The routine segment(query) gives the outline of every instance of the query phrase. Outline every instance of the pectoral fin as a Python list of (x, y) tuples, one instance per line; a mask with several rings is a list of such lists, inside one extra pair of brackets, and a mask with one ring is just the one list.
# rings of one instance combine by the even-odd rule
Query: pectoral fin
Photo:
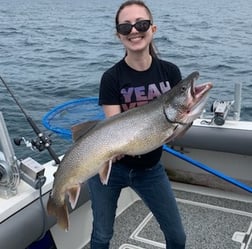
[(72, 209), (74, 209), (77, 203), (79, 197), (80, 191), (80, 184), (76, 185), (73, 187), (67, 190), (67, 193), (69, 197), (69, 201), (71, 205)]
[(112, 164), (112, 160), (110, 160), (106, 162), (99, 172), (100, 179), (103, 184), (106, 185), (107, 185), (109, 178), (111, 170)]
[(186, 132), (192, 125), (192, 123), (191, 123), (187, 125), (177, 125), (173, 131), (172, 135), (168, 136), (164, 142), (162, 143), (167, 143), (176, 138), (182, 137)]

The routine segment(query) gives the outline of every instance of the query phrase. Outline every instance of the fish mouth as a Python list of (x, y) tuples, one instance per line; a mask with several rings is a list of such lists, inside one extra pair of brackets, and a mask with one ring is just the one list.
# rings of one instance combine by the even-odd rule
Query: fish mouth
[(190, 94), (192, 99), (193, 99), (193, 102), (197, 102), (201, 100), (208, 92), (213, 86), (214, 85), (210, 82), (203, 83), (199, 85), (196, 85), (196, 81), (197, 81), (199, 77), (199, 73), (198, 72), (194, 72), (190, 83), (191, 83), (189, 94)]
[(193, 81), (190, 89), (191, 91), (191, 96), (195, 99), (199, 99), (203, 97), (212, 87), (213, 86), (211, 82), (207, 82), (196, 86), (194, 86), (194, 82)]
[(196, 75), (191, 82), (191, 85), (189, 93), (188, 91), (189, 102), (187, 114), (191, 115), (189, 116), (194, 116), (198, 115), (202, 111), (207, 100), (207, 94), (212, 87), (213, 87), (213, 84), (210, 82), (203, 83), (198, 85), (195, 85), (196, 80), (199, 78), (199, 75)]
[(190, 93), (193, 99), (199, 99), (203, 97), (212, 87), (212, 83), (211, 82), (207, 82), (199, 85), (195, 85), (199, 77), (199, 73), (197, 72), (195, 72), (191, 81)]

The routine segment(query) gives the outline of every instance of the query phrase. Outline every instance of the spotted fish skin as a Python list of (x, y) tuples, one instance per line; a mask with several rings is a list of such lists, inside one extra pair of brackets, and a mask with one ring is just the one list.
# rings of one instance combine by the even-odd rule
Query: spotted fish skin
[(120, 155), (139, 155), (147, 153), (159, 147), (173, 139), (187, 130), (195, 119), (200, 116), (206, 102), (207, 94), (212, 87), (210, 82), (196, 86), (193, 85), (199, 76), (199, 72), (193, 72), (170, 90), (147, 104), (116, 115), (99, 122), (91, 128), (89, 127), (88, 132), (83, 132), (82, 124), (75, 127), (73, 134), (76, 140), (72, 147), (65, 154), (56, 172), (52, 190), (47, 205), (48, 214), (56, 216), (58, 224), (64, 229), (68, 231), (69, 223), (68, 210), (66, 200), (66, 194), (73, 209), (76, 205), (80, 191), (80, 184), (96, 174), (100, 172), (101, 181), (105, 183), (109, 172), (108, 168), (114, 158)]

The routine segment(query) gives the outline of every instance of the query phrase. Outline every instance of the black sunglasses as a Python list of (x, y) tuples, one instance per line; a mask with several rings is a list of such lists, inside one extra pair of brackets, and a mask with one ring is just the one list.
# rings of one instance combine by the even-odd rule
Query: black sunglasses
[(123, 35), (126, 35), (130, 34), (133, 27), (138, 31), (141, 32), (145, 32), (149, 29), (152, 24), (150, 20), (139, 20), (141, 21), (137, 21), (135, 24), (127, 23), (122, 23), (117, 25), (116, 28), (117, 32)]

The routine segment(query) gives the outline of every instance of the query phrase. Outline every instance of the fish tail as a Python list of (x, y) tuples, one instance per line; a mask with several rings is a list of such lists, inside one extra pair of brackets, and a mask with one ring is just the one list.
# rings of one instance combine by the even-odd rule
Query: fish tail
[(66, 231), (68, 231), (69, 223), (69, 218), (68, 209), (66, 204), (64, 201), (63, 205), (57, 205), (57, 204), (52, 196), (50, 196), (47, 205), (47, 210), (48, 214), (56, 217), (58, 225), (63, 229)]

